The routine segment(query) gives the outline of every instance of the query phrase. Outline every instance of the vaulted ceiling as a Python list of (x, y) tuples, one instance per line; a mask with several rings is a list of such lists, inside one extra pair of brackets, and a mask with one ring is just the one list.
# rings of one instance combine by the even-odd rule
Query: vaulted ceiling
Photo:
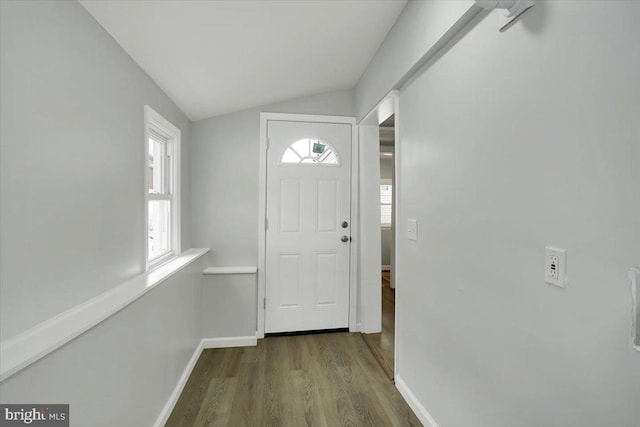
[(204, 1), (112, 1), (79, 0), (80, 2), (142, 68), (192, 120), (196, 120), (287, 99), (336, 90), (353, 88), (405, 5), (407, 0), (320, 0)]

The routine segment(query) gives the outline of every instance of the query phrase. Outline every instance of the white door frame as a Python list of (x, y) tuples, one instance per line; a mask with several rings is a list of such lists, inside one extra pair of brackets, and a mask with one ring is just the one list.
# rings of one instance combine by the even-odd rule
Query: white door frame
[(350, 266), (349, 289), (349, 332), (357, 332), (357, 289), (358, 266), (356, 262), (359, 244), (358, 233), (359, 222), (358, 203), (358, 176), (359, 156), (358, 132), (355, 117), (294, 114), (261, 112), (260, 117), (260, 147), (259, 170), (259, 205), (258, 220), (259, 232), (258, 269), (257, 298), (257, 327), (256, 334), (257, 338), (264, 338), (265, 330), (265, 318), (266, 264), (266, 208), (267, 176), (267, 121), (276, 121), (350, 124), (352, 130), (351, 141), (351, 228)]
[[(381, 122), (392, 114), (395, 114), (394, 183), (394, 204), (393, 231), (394, 246), (397, 248), (398, 241), (402, 233), (398, 223), (400, 216), (400, 206), (399, 189), (401, 184), (400, 155), (401, 157), (399, 125), (400, 121), (399, 106), (399, 90), (392, 90), (358, 123), (358, 127), (378, 126)], [(380, 280), (373, 280), (363, 281), (360, 288), (361, 308), (360, 317), (363, 333), (379, 332), (381, 323), (381, 306), (378, 302), (378, 295), (380, 295)], [(401, 320), (396, 306), (395, 314), (394, 361), (394, 372), (398, 371), (398, 360), (399, 336), (397, 332)], [(376, 245), (368, 245), (362, 248), (362, 258), (371, 260), (378, 259), (381, 251), (381, 242)], [(379, 180), (379, 170), (374, 167), (367, 168), (363, 166), (362, 182)], [(370, 277), (380, 277), (380, 266), (373, 262), (361, 265), (361, 275), (366, 268)], [(392, 258), (397, 293), (401, 286), (401, 278), (398, 274), (400, 261), (394, 252)], [(377, 224), (370, 223), (361, 233), (380, 233), (379, 211)], [(371, 150), (378, 149), (377, 159), (379, 163), (379, 141), (377, 146), (363, 147)], [(376, 197), (379, 204), (379, 195), (370, 195), (362, 193), (360, 198)], [(361, 205), (373, 204), (366, 200), (360, 200)]]

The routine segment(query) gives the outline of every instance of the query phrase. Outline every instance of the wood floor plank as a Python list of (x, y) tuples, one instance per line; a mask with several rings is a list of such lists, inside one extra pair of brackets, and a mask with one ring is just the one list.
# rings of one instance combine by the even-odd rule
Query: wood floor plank
[(373, 391), (378, 397), (378, 401), (390, 420), (392, 426), (402, 426), (421, 427), (422, 425), (418, 418), (408, 406), (402, 397), (397, 391), (393, 385), (388, 384), (380, 387), (373, 387)]
[(258, 362), (262, 364), (265, 360), (265, 354), (266, 346), (262, 345), (256, 345), (258, 346), (243, 347), (244, 351), (239, 362), (244, 363)]
[(367, 334), (363, 334), (363, 338), (382, 367), (390, 379), (393, 379), (395, 332), (395, 289), (390, 288), (390, 277), (389, 272), (383, 272), (381, 285), (382, 299), (382, 331), (379, 333)]
[(329, 409), (334, 417), (331, 423), (332, 426), (358, 426), (360, 425), (356, 411), (350, 398), (350, 390), (346, 384), (341, 374), (338, 372), (337, 367), (327, 367), (322, 370), (318, 380), (324, 402), (324, 407)]
[(183, 393), (176, 404), (167, 424), (178, 427), (185, 427), (191, 425), (191, 421), (198, 413), (208, 388), (212, 373), (210, 367), (213, 366), (219, 366), (219, 353), (207, 352), (203, 352), (199, 358), (186, 384), (184, 389), (189, 391), (189, 393)]
[(304, 409), (304, 413), (298, 419), (294, 419), (295, 425), (314, 427), (326, 427), (330, 426), (327, 422), (322, 406), (320, 392), (317, 382), (314, 376), (314, 372), (310, 370), (296, 370), (292, 372), (292, 381), (294, 385), (295, 397), (294, 395), (295, 405)]
[(208, 392), (203, 401), (199, 412), (196, 417), (193, 425), (198, 427), (203, 426), (227, 425), (230, 419), (233, 398), (237, 385), (237, 378), (215, 378), (210, 382)]
[(263, 403), (263, 424), (269, 426), (275, 426), (286, 425), (288, 415), (286, 397), (287, 399), (287, 391), (289, 368), (289, 357), (286, 337), (276, 337), (265, 341), (266, 348), (264, 396)]
[(239, 372), (237, 385), (232, 402), (232, 408), (228, 424), (230, 426), (244, 426), (249, 427), (263, 425), (263, 412), (261, 403), (264, 397), (264, 368), (258, 363), (246, 363), (242, 365), (243, 369)]
[(311, 427), (420, 426), (420, 423), (375, 359), (360, 334), (342, 333), (331, 333), (267, 338), (259, 341), (256, 347), (217, 349), (205, 350), (198, 361), (166, 425), (170, 427), (212, 426), (249, 427), (261, 426), (290, 427), (306, 426)]

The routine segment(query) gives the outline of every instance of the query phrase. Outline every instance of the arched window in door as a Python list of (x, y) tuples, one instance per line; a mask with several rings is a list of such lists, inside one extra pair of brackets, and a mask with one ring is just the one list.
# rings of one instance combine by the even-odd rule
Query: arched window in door
[(327, 142), (322, 140), (311, 138), (304, 138), (296, 141), (289, 146), (284, 152), (280, 161), (281, 164), (299, 164), (322, 165), (331, 165), (340, 166), (338, 154), (333, 146)]

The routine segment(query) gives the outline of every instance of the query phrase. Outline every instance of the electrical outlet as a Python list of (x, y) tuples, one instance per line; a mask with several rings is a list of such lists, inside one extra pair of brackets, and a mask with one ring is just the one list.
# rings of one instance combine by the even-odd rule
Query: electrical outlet
[(567, 284), (566, 263), (566, 249), (547, 246), (545, 249), (545, 282), (552, 285), (564, 288)]
[(550, 271), (550, 277), (553, 279), (557, 279), (559, 278), (558, 269), (559, 257), (554, 255), (550, 256), (550, 263), (549, 267)]

